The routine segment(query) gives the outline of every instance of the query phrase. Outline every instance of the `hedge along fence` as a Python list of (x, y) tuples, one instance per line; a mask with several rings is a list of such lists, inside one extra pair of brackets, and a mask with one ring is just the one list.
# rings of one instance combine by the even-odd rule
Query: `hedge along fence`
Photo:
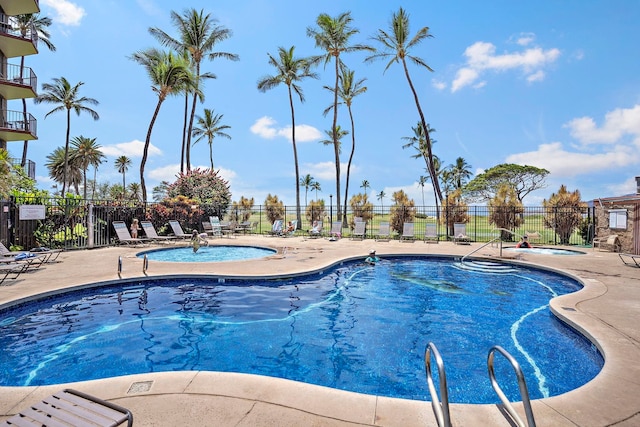
[[(264, 205), (256, 205), (250, 211), (236, 207), (223, 211), (217, 206), (203, 205), (155, 203), (142, 204), (134, 201), (87, 201), (79, 199), (39, 199), (1, 202), (1, 213), (0, 240), (7, 246), (16, 246), (27, 249), (39, 246), (70, 249), (108, 246), (116, 243), (113, 221), (123, 221), (129, 226), (134, 218), (152, 221), (159, 234), (169, 234), (168, 220), (175, 219), (181, 223), (185, 232), (195, 229), (203, 232), (202, 221), (208, 221), (210, 216), (217, 216), (223, 221), (250, 221), (258, 224), (252, 231), (260, 234), (271, 229), (272, 223)], [(468, 206), (467, 213), (466, 233), (473, 241), (487, 242), (500, 235), (496, 230), (498, 226), (490, 222), (491, 217), (518, 218), (517, 226), (504, 226), (515, 234), (507, 233), (502, 237), (507, 240), (529, 233), (536, 233), (541, 236), (536, 243), (547, 245), (552, 244), (590, 245), (595, 227), (594, 208), (548, 209), (541, 207), (525, 207), (517, 212), (501, 212), (497, 216), (488, 206)], [(387, 206), (371, 206), (367, 213), (366, 237), (374, 238), (381, 222), (393, 222), (393, 215), (400, 212), (405, 220), (413, 222), (416, 239), (423, 239), (427, 223), (435, 223), (440, 240), (448, 240), (452, 234), (448, 211), (442, 207), (428, 206), (395, 207)], [(323, 220), (325, 230), (329, 229), (332, 221), (342, 220), (343, 236), (350, 237), (355, 217), (363, 217), (361, 207), (353, 211), (348, 207), (346, 219), (337, 211), (335, 206), (314, 203), (302, 207), (298, 233), (304, 236), (314, 220)], [(20, 219), (20, 208), (22, 204), (44, 205), (45, 219)], [(280, 211), (283, 221), (296, 220), (296, 206), (283, 206)]]

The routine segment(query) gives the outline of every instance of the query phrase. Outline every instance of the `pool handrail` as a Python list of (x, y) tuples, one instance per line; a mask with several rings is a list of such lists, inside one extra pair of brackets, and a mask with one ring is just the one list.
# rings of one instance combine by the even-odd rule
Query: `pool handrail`
[[(460, 260), (462, 263), (468, 257), (474, 253), (487, 246), (494, 243), (494, 242), (498, 241), (500, 246), (499, 249), (499, 256), (502, 257), (502, 240), (501, 235), (492, 239), (488, 242), (466, 254)], [(494, 228), (491, 233), (498, 231), (502, 232), (503, 231), (507, 232), (517, 237), (524, 237), (516, 233), (511, 230), (504, 228)]]
[(531, 427), (536, 427), (536, 425), (532, 409), (527, 386), (522, 370), (519, 364), (515, 358), (503, 348), (498, 345), (494, 345), (489, 351), (487, 361), (488, 371), (492, 387), (500, 399), (506, 410), (518, 427), (525, 427), (524, 423), (515, 410), (512, 404), (506, 396), (497, 382), (494, 370), (494, 356), (496, 351), (502, 354), (512, 366), (516, 374), (520, 393), (527, 420), (526, 426)]
[[(425, 364), (426, 376), (434, 414), (439, 427), (451, 427), (451, 421), (449, 408), (448, 393), (444, 364), (439, 352), (434, 343), (430, 342), (426, 345), (425, 354)], [(431, 368), (431, 353), (434, 357), (438, 371), (440, 393), (442, 398), (440, 403), (434, 383)]]

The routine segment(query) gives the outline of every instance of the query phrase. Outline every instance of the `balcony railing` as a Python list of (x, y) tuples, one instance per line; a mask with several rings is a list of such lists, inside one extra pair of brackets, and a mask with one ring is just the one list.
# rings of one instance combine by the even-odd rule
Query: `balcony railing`
[(0, 139), (7, 141), (32, 140), (37, 139), (37, 121), (34, 116), (27, 112), (7, 110), (0, 110)]
[(0, 40), (0, 48), (6, 57), (11, 57), (24, 56), (37, 53), (38, 35), (34, 24), (27, 28), (20, 28), (13, 17), (0, 13), (0, 36), (8, 36), (0, 38), (5, 40)]
[(0, 94), (6, 99), (19, 99), (32, 98), (37, 96), (37, 76), (30, 67), (23, 67), (21, 71), (20, 65), (11, 64), (7, 64), (3, 73), (0, 69)]
[[(35, 179), (35, 172), (36, 166), (35, 162), (32, 161), (27, 159), (25, 164), (23, 168), (24, 171), (27, 176), (32, 179)], [(12, 166), (17, 166), (22, 168), (21, 163), (21, 159), (10, 158), (9, 160)]]

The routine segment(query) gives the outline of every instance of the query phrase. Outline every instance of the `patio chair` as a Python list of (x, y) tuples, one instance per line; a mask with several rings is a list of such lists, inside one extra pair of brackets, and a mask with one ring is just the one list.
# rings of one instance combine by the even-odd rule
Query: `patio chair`
[(640, 268), (640, 255), (621, 253), (618, 254), (618, 255), (625, 265), (632, 266), (634, 266)]
[(389, 222), (381, 222), (379, 225), (378, 233), (376, 235), (376, 241), (389, 241), (390, 239), (390, 226)]
[(342, 221), (334, 221), (331, 226), (331, 229), (329, 235), (329, 240), (334, 241), (342, 237)]
[(162, 236), (158, 235), (156, 230), (153, 224), (149, 221), (141, 221), (140, 223), (144, 232), (146, 237), (151, 240), (158, 243), (163, 242), (175, 242), (176, 237), (172, 236)]
[(308, 230), (308, 234), (309, 238), (316, 238), (321, 237), (323, 229), (323, 221), (314, 221), (312, 224), (312, 228)]
[(438, 242), (439, 244), (439, 237), (437, 231), (437, 224), (435, 223), (427, 223), (426, 226), (424, 237), (424, 242), (427, 243), (433, 242), (437, 244)]
[[(4, 263), (0, 264), (0, 285), (2, 285), (7, 278), (12, 279), (12, 280), (17, 278), (28, 269), (28, 263), (18, 262), (14, 263)], [(9, 277), (10, 273), (15, 275), (13, 277)]]
[(0, 255), (3, 256), (8, 256), (12, 257), (17, 255), (21, 253), (23, 251), (10, 251), (1, 241), (0, 243)]
[(110, 426), (114, 427), (121, 425), (126, 421), (128, 427), (133, 426), (133, 415), (128, 409), (90, 395), (71, 389), (65, 389), (45, 398), (41, 402), (35, 403), (5, 421), (7, 425), (26, 426), (64, 426)]
[(56, 262), (59, 256), (63, 251), (63, 249), (50, 249), (46, 247), (39, 247), (35, 248), (32, 248), (29, 252), (45, 256), (44, 263), (51, 263)]
[(132, 245), (148, 243), (151, 241), (147, 238), (132, 238), (128, 228), (124, 221), (113, 221), (112, 225), (116, 233), (118, 239), (121, 244)]
[(400, 241), (409, 241), (413, 242), (415, 240), (414, 229), (414, 223), (412, 222), (407, 222), (403, 223), (403, 230), (402, 234), (400, 238)]
[(601, 252), (603, 250), (609, 251), (616, 252), (621, 252), (621, 245), (618, 234), (614, 234), (607, 236), (593, 239), (593, 244), (592, 249), (593, 247), (594, 251), (597, 246)]
[(454, 234), (452, 237), (454, 244), (470, 244), (471, 240), (469, 236), (467, 236), (466, 231), (466, 223), (454, 223)]
[(221, 227), (219, 223), (215, 226), (210, 222), (208, 221), (203, 221), (202, 224), (204, 232), (209, 236), (214, 237), (222, 237)]
[(294, 237), (297, 229), (297, 220), (292, 220), (291, 223), (290, 227), (282, 233), (282, 237)]
[(9, 265), (13, 266), (17, 264), (22, 264), (25, 266), (24, 271), (32, 267), (39, 268), (47, 259), (48, 255), (40, 255), (31, 252), (25, 251), (26, 252), (21, 252), (14, 256), (7, 256), (0, 258), (0, 265)]
[(170, 220), (169, 223), (172, 229), (173, 233), (176, 238), (189, 239), (192, 237), (192, 234), (185, 233), (182, 228), (180, 224), (177, 220)]
[(266, 231), (265, 234), (268, 236), (278, 236), (282, 234), (284, 221), (282, 219), (278, 219), (276, 220), (275, 220), (272, 226), (271, 230)]
[(251, 230), (252, 225), (252, 221), (243, 221), (236, 225), (235, 230), (236, 234), (241, 232), (244, 234)]
[(356, 221), (355, 223), (354, 230), (351, 235), (351, 239), (354, 240), (358, 239), (360, 240), (364, 240), (365, 236), (366, 226), (366, 222), (360, 221)]

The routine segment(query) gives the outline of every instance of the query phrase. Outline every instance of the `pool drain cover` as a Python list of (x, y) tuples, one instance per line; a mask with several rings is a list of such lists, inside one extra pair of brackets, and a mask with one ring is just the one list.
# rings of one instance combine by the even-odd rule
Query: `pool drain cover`
[(131, 385), (127, 393), (128, 394), (145, 392), (149, 391), (153, 383), (153, 381), (145, 381), (143, 382), (136, 382)]

